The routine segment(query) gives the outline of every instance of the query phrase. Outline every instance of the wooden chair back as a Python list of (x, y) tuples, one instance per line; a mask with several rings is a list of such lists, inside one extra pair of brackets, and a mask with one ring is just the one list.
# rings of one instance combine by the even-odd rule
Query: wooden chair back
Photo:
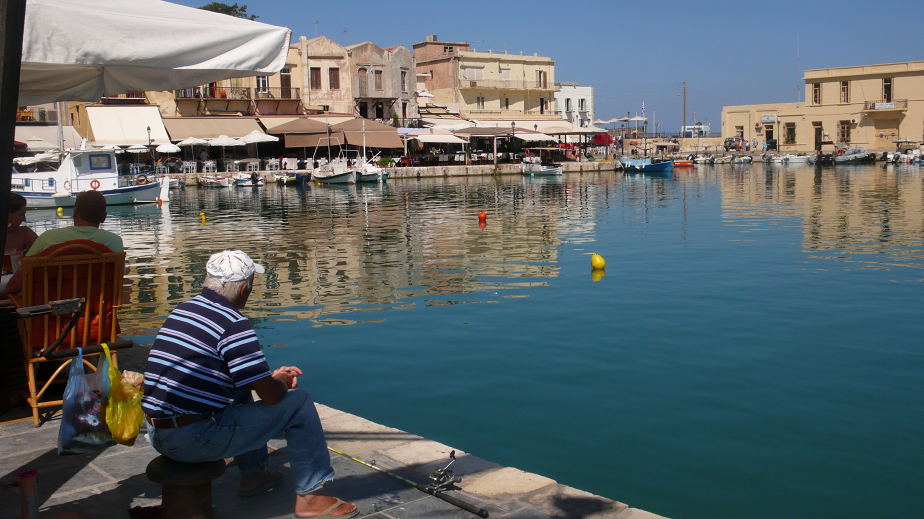
[[(63, 349), (81, 347), (114, 341), (119, 331), (117, 311), (121, 304), (126, 257), (124, 252), (112, 252), (104, 246), (87, 240), (75, 240), (51, 247), (37, 255), (22, 258), (23, 292), (17, 306), (24, 307), (40, 305), (51, 301), (81, 297), (86, 298), (86, 305), (78, 322), (59, 347)], [(42, 349), (54, 341), (70, 321), (70, 316), (42, 316), (21, 320), (22, 339), (26, 353), (31, 356), (30, 349)]]

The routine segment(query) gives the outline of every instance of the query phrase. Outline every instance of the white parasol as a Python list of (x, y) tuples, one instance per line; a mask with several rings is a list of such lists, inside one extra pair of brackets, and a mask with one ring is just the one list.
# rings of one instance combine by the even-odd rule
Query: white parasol
[(58, 101), (97, 101), (102, 97), (134, 91), (160, 91), (206, 84), (224, 79), (276, 73), (284, 66), (291, 37), (289, 29), (156, 0), (137, 0), (127, 3), (123, 0), (29, 0), (26, 5), (19, 97), (19, 105), (33, 105)]
[(182, 147), (208, 144), (209, 141), (207, 140), (194, 137), (190, 137), (188, 138), (176, 143), (176, 145)]
[(150, 149), (144, 145), (136, 144), (126, 149), (127, 152), (138, 154), (145, 153), (149, 153)]
[(181, 151), (181, 148), (177, 145), (170, 143), (165, 143), (156, 147), (155, 150), (159, 153), (177, 153)]
[(220, 135), (219, 137), (211, 139), (207, 142), (209, 146), (220, 146), (222, 149), (222, 158), (224, 158), (225, 153), (224, 148), (228, 146), (246, 146), (247, 143), (239, 139), (232, 138), (226, 135)]
[(239, 139), (247, 144), (265, 142), (278, 142), (280, 138), (258, 131), (260, 130), (255, 130), (250, 133)]

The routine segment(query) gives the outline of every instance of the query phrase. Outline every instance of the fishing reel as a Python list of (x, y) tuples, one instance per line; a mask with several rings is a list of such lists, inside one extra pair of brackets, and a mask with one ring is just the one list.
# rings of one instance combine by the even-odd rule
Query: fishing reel
[(453, 477), (453, 471), (448, 468), (456, 461), (454, 449), (449, 454), (450, 462), (444, 467), (435, 469), (429, 478), (432, 483), (432, 488), (436, 491), (443, 491), (455, 483), (461, 483), (462, 477)]

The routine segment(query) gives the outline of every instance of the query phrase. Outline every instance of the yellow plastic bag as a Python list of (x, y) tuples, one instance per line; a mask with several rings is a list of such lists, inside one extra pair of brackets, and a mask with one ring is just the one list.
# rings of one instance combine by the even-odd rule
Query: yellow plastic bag
[(141, 407), (142, 392), (131, 385), (123, 383), (121, 374), (113, 364), (109, 350), (106, 344), (102, 344), (106, 356), (109, 362), (109, 377), (110, 381), (109, 396), (109, 403), (106, 410), (106, 421), (114, 440), (119, 443), (129, 446), (133, 445), (140, 429), (144, 414)]

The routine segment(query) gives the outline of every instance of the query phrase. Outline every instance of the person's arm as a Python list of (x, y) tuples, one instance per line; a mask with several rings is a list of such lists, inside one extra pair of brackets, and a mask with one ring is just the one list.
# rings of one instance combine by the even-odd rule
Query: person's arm
[(261, 378), (249, 384), (250, 389), (255, 391), (262, 401), (270, 405), (274, 405), (280, 402), (289, 389), (297, 388), (297, 377), (302, 375), (302, 371), (296, 367), (284, 366), (273, 371), (270, 376)]
[(19, 294), (22, 290), (22, 269), (17, 269), (15, 273), (12, 276), (0, 295), (0, 297), (6, 298), (7, 294)]

